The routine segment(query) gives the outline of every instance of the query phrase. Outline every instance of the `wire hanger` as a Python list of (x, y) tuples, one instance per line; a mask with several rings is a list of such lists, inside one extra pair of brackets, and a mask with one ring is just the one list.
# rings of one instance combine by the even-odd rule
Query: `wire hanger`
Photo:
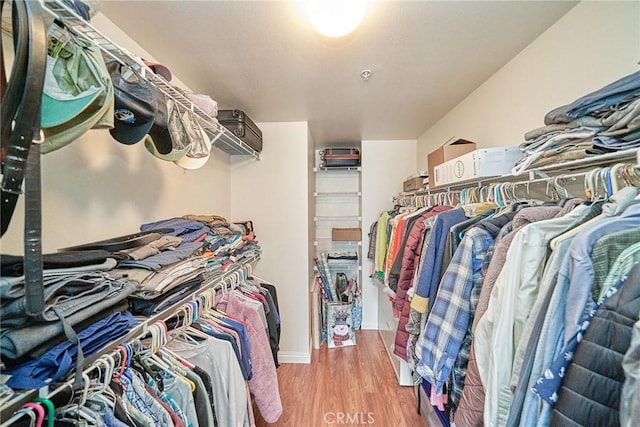
[(560, 184), (560, 180), (564, 179), (564, 175), (560, 175), (556, 177), (555, 177), (553, 181), (553, 185), (556, 193), (559, 197), (561, 199), (568, 199), (573, 197), (569, 191), (564, 187)]
[(28, 416), (30, 418), (29, 425), (31, 427), (35, 427), (37, 422), (37, 415), (33, 407), (26, 406), (22, 406), (7, 422), (11, 424), (18, 420), (24, 416)]
[(41, 427), (44, 420), (45, 415), (44, 408), (39, 404), (30, 402), (23, 405), (22, 408), (29, 409), (35, 414), (35, 422), (32, 417), (30, 424), (36, 427)]

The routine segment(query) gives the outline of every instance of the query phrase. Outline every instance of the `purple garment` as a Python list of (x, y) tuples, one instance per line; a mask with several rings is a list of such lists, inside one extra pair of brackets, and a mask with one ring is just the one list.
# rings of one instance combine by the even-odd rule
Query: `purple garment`
[(243, 321), (246, 325), (249, 336), (251, 351), (251, 360), (253, 375), (249, 383), (249, 389), (262, 416), (267, 422), (272, 423), (276, 421), (282, 413), (282, 405), (279, 392), (276, 368), (272, 356), (268, 336), (262, 322), (260, 315), (257, 310), (243, 302), (241, 298), (232, 292), (228, 294), (226, 313)]

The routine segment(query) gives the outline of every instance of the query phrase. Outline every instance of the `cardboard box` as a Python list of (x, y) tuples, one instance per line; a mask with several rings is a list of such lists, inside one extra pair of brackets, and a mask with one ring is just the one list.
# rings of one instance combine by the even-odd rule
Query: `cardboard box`
[(428, 154), (427, 158), (428, 168), (428, 176), (431, 177), (431, 182), (433, 185), (435, 167), (448, 161), (475, 150), (477, 145), (474, 142), (453, 137), (435, 150)]
[(360, 241), (362, 233), (360, 228), (332, 228), (332, 241)]
[(423, 188), (423, 179), (425, 178), (419, 177), (414, 177), (416, 178), (411, 178), (404, 181), (403, 186), (403, 191), (405, 192), (409, 192), (421, 189)]
[(489, 148), (476, 150), (444, 163), (435, 167), (434, 178), (434, 184), (436, 187), (472, 179), (510, 174), (516, 162), (522, 158), (523, 154), (518, 147), (504, 147), (500, 148)]

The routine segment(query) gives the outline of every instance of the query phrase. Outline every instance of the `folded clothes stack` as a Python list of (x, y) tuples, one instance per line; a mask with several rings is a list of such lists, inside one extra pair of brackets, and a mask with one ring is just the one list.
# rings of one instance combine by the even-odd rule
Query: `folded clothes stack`
[(532, 168), (565, 162), (616, 151), (640, 147), (640, 70), (576, 100), (570, 104), (556, 108), (546, 114), (544, 120), (545, 126), (530, 131), (525, 134), (525, 141), (520, 147), (526, 155), (513, 169), (514, 174)]
[[(138, 322), (131, 316), (150, 317), (167, 309), (204, 286), (210, 284), (231, 268), (237, 268), (238, 263), (260, 256), (260, 248), (256, 240), (251, 221), (234, 224), (217, 215), (185, 215), (142, 225), (137, 233), (61, 249), (60, 252), (44, 255), (43, 264), (44, 312), (34, 317), (26, 314), (27, 293), (25, 289), (24, 260), (23, 256), (3, 255), (0, 259), (0, 355), (4, 374), (13, 376), (9, 384), (14, 389), (41, 387), (45, 382), (64, 378), (78, 362), (78, 355), (88, 356), (110, 342), (126, 334)], [(80, 331), (76, 337), (72, 330)], [(83, 339), (85, 330), (90, 332)]]

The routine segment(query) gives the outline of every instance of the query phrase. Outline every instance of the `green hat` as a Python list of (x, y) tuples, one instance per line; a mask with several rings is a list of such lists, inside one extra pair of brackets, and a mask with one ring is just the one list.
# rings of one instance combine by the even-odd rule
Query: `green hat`
[[(44, 89), (43, 93), (41, 123), (46, 138), (41, 148), (43, 153), (54, 151), (74, 141), (92, 128), (113, 128), (113, 87), (99, 47), (87, 40), (70, 37), (61, 51), (56, 52), (57, 56), (48, 55)], [(59, 28), (53, 28), (59, 32)]]

